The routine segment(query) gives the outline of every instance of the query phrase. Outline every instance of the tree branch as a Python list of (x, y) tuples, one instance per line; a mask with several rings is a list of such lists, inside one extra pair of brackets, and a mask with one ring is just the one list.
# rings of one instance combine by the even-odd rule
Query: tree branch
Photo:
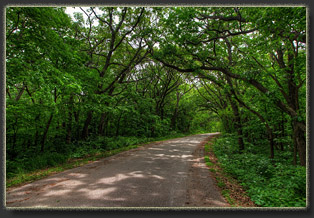
[(217, 20), (228, 21), (235, 21), (244, 22), (248, 22), (248, 21), (239, 15), (237, 16), (231, 16), (227, 17), (219, 15), (213, 16), (208, 15), (204, 14), (200, 14), (201, 16), (202, 17), (198, 17), (196, 18), (200, 20), (211, 19)]

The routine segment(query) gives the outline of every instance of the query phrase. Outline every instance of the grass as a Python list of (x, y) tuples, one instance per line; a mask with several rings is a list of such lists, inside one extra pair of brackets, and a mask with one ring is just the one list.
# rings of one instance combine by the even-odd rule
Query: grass
[(213, 173), (217, 172), (217, 170), (213, 168), (208, 169)]
[(204, 159), (207, 166), (209, 166), (209, 167), (214, 165), (214, 162), (213, 164), (209, 158), (209, 156), (205, 156)]
[(227, 185), (223, 182), (221, 177), (216, 177), (217, 182), (217, 186), (220, 188), (225, 188), (226, 186)]

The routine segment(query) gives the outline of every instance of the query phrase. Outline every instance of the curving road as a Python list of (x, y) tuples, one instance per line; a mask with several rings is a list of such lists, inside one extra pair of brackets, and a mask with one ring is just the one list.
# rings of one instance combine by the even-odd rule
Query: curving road
[(26, 185), (8, 190), (6, 194), (6, 208), (17, 207), (89, 207), (200, 207), (217, 207), (228, 206), (217, 189), (214, 182), (209, 175), (209, 172), (201, 157), (197, 154), (202, 148), (202, 144), (210, 137), (219, 133), (209, 133), (179, 138), (161, 142), (149, 144), (108, 158), (102, 159), (86, 165), (59, 173)]

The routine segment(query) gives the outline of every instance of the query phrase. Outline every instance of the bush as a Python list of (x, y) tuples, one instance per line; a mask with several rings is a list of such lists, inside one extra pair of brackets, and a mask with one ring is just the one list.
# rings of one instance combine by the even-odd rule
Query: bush
[(20, 170), (20, 165), (17, 161), (13, 161), (7, 160), (6, 163), (6, 176), (8, 179), (14, 177)]
[[(268, 158), (268, 154), (266, 152), (262, 153), (255, 153), (256, 149), (248, 148), (243, 154), (235, 153), (237, 145), (236, 137), (228, 134), (227, 136), (218, 138), (215, 142), (213, 148), (214, 152), (225, 171), (241, 182), (241, 183), (253, 201), (258, 205), (265, 207), (302, 207), (306, 206), (306, 171), (305, 167), (299, 166), (294, 166), (285, 160), (274, 162)], [(283, 156), (287, 155), (287, 152), (283, 152)], [(249, 151), (254, 151), (254, 153), (250, 153)], [(277, 158), (281, 158), (279, 154)]]
[(68, 158), (64, 155), (54, 152), (47, 152), (37, 156), (28, 159), (25, 161), (23, 169), (24, 168), (27, 171), (31, 171), (45, 168), (50, 167), (56, 166), (56, 165), (64, 163), (67, 159)]

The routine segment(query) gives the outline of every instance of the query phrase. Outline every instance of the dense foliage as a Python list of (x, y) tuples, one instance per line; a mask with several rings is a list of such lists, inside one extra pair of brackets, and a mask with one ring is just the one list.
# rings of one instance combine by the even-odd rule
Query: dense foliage
[(236, 136), (232, 135), (226, 135), (216, 140), (214, 147), (214, 152), (225, 171), (240, 181), (241, 185), (246, 189), (248, 194), (257, 205), (267, 207), (306, 207), (306, 175), (305, 168), (301, 166), (294, 166), (289, 152), (280, 152), (274, 161), (270, 160), (267, 153), (263, 149), (263, 143), (261, 142), (254, 144), (246, 143), (246, 152), (241, 154), (237, 153), (234, 145), (236, 144)]
[[(6, 12), (6, 137), (7, 178), (12, 177), (21, 172), (34, 170), (63, 163), (68, 159), (145, 142), (164, 136), (202, 132), (221, 132), (234, 135), (230, 148), (222, 143), (217, 153), (223, 163), (229, 166), (228, 171), (239, 178), (252, 192), (252, 199), (262, 206), (274, 206), (303, 205), (306, 161), (306, 7), (265, 7), (261, 8), (247, 7), (123, 7), (81, 8), (81, 13), (75, 13), (73, 19), (65, 12), (65, 8), (39, 7), (7, 7)], [(289, 183), (300, 198), (295, 201), (280, 200), (278, 188), (282, 179)], [(265, 172), (269, 172), (269, 185), (262, 182), (266, 179), (256, 174), (256, 184), (248, 182), (249, 174), (243, 161), (248, 159), (252, 170), (265, 166)], [(268, 200), (273, 194), (275, 202)]]

